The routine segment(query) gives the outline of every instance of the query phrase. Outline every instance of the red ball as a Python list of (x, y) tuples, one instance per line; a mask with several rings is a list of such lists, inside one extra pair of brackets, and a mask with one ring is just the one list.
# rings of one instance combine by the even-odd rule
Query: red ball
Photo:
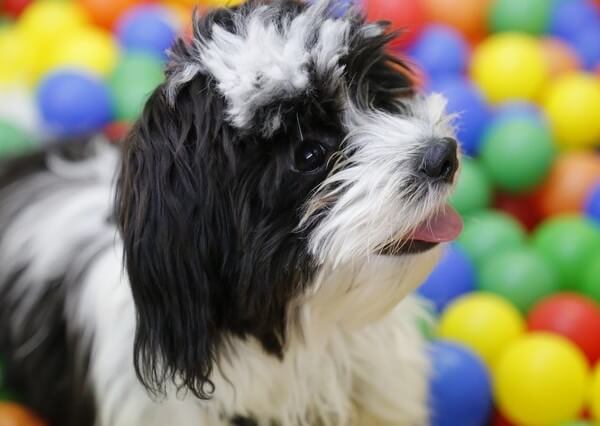
[(535, 199), (531, 194), (521, 195), (497, 193), (494, 202), (494, 207), (511, 215), (517, 219), (527, 230), (531, 231), (536, 228), (537, 225), (543, 221), (544, 217), (538, 209), (535, 203)]
[(499, 411), (495, 411), (493, 416), (492, 419), (491, 426), (513, 426), (513, 424), (504, 417)]
[(404, 0), (400, 1), (380, 0), (363, 0), (368, 20), (373, 21), (378, 21), (382, 20), (391, 22), (391, 30), (402, 30), (401, 36), (392, 43), (392, 47), (408, 47), (419, 36), (426, 23), (426, 11), (422, 0)]
[(0, 11), (5, 13), (7, 15), (17, 18), (22, 12), (33, 0), (5, 0), (0, 2)]
[(600, 357), (600, 307), (593, 301), (580, 295), (568, 293), (562, 293), (544, 299), (531, 310), (528, 317), (528, 328), (532, 331), (543, 331), (552, 332), (566, 337), (579, 347), (593, 366)]

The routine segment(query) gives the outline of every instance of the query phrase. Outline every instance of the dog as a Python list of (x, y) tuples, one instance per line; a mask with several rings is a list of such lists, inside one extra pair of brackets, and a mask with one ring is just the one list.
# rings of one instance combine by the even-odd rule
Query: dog
[(446, 113), (443, 96), (417, 94), (408, 64), (388, 53), (387, 45), (395, 36), (383, 22), (369, 23), (355, 10), (335, 17), (328, 1), (307, 4), (298, 0), (252, 0), (240, 6), (220, 9), (193, 18), (193, 37), (177, 41), (169, 51), (164, 82), (149, 97), (142, 115), (119, 147), (95, 137), (86, 143), (56, 144), (1, 166), (0, 213), (0, 342), (9, 385), (54, 426), (169, 426), (426, 425), (429, 366), (419, 323), (427, 318), (426, 310), (412, 292), (434, 267), (444, 243), (458, 236), (462, 222), (447, 204), (461, 161), (450, 115)]

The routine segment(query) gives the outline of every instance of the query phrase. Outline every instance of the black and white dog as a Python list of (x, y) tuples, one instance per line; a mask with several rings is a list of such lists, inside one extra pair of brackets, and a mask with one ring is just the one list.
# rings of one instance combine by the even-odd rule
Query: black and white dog
[(150, 96), (143, 114), (120, 150), (100, 141), (48, 150), (2, 165), (0, 196), (0, 352), (4, 354), (9, 384), (55, 426), (362, 425), (426, 425), (428, 363), (418, 324), (423, 311), (411, 292), (427, 275), (440, 255), (439, 243), (453, 239), (460, 230), (461, 221), (446, 203), (458, 168), (457, 146), (442, 96), (421, 97), (414, 92), (405, 64), (385, 53), (390, 36), (384, 23), (368, 23), (355, 11), (338, 18), (330, 15), (328, 2), (308, 5), (296, 0), (252, 0), (244, 6), (216, 11), (195, 20), (192, 41), (178, 41), (171, 50), (164, 83)]

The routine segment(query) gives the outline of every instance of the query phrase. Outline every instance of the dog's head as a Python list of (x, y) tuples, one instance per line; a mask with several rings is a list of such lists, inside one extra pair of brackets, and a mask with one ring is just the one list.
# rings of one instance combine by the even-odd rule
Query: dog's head
[(172, 47), (165, 83), (155, 91), (126, 143), (116, 205), (132, 290), (138, 313), (135, 358), (138, 375), (150, 389), (162, 391), (169, 380), (205, 399), (212, 391), (211, 373), (214, 361), (231, 336), (257, 339), (267, 351), (282, 357), (291, 320), (290, 308), (318, 295), (315, 285), (334, 293), (348, 290), (330, 288), (339, 284), (335, 271), (348, 271), (348, 265), (397, 265), (390, 270), (399, 276), (425, 258), (434, 246), (455, 234), (457, 223), (445, 204), (458, 166), (457, 149), (444, 101), (440, 96), (420, 97), (415, 93), (406, 64), (386, 54), (386, 44), (392, 39), (383, 23), (367, 23), (357, 12), (333, 18), (325, 1), (311, 6), (295, 0), (253, 0), (238, 8), (217, 10), (195, 20), (192, 40), (180, 40)]

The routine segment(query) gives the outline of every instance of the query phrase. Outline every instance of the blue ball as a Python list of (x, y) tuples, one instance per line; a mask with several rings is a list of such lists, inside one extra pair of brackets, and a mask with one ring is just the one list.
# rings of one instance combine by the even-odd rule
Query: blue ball
[(476, 278), (474, 266), (463, 250), (456, 245), (452, 245), (447, 247), (446, 251), (443, 257), (426, 281), (421, 285), (417, 291), (418, 293), (433, 304), (437, 312), (441, 313), (448, 304), (456, 298), (464, 294), (474, 291), (476, 283)]
[(464, 347), (457, 344), (444, 341), (438, 341), (431, 344), (429, 351), (431, 359), (432, 369), (430, 381), (430, 392), (431, 426), (484, 426), (489, 420), (493, 408), (490, 376), (485, 365), (474, 353)]
[(499, 105), (496, 110), (493, 121), (496, 123), (502, 120), (518, 118), (524, 118), (546, 123), (546, 118), (542, 112), (535, 104), (524, 101), (512, 101)]
[(69, 70), (62, 70), (50, 74), (43, 79), (37, 90), (37, 100), (43, 121), (52, 133), (58, 136), (76, 136), (96, 132), (110, 122), (113, 116), (111, 99), (108, 88), (99, 80), (85, 73)]
[(592, 190), (588, 196), (586, 200), (584, 209), (586, 214), (590, 219), (594, 221), (600, 225), (600, 183), (598, 183)]
[(578, 33), (571, 38), (571, 43), (582, 62), (582, 64), (588, 71), (594, 71), (600, 64), (600, 19), (595, 26), (584, 28)]
[(491, 111), (482, 94), (472, 83), (462, 77), (441, 79), (430, 86), (430, 91), (444, 94), (448, 99), (448, 104), (447, 108), (448, 112), (457, 114), (456, 124), (457, 126), (458, 138), (464, 153), (471, 156), (476, 156), (479, 151), (483, 133), (491, 117)]
[(117, 33), (118, 39), (123, 47), (127, 50), (132, 51), (141, 51), (156, 55), (162, 59), (166, 58), (166, 50), (170, 48), (176, 39), (176, 29), (169, 17), (171, 12), (167, 9), (159, 6), (142, 5), (135, 8), (124, 15), (119, 21), (117, 25)]
[(570, 42), (575, 37), (585, 28), (591, 28), (599, 24), (600, 16), (592, 0), (557, 0), (552, 10), (550, 22), (550, 33), (566, 40)]
[(425, 29), (419, 38), (412, 47), (409, 53), (416, 64), (423, 68), (423, 69), (432, 80), (442, 77), (460, 75), (465, 71), (467, 65), (469, 54), (469, 48), (466, 42), (460, 34), (452, 28), (441, 25), (431, 25)]

